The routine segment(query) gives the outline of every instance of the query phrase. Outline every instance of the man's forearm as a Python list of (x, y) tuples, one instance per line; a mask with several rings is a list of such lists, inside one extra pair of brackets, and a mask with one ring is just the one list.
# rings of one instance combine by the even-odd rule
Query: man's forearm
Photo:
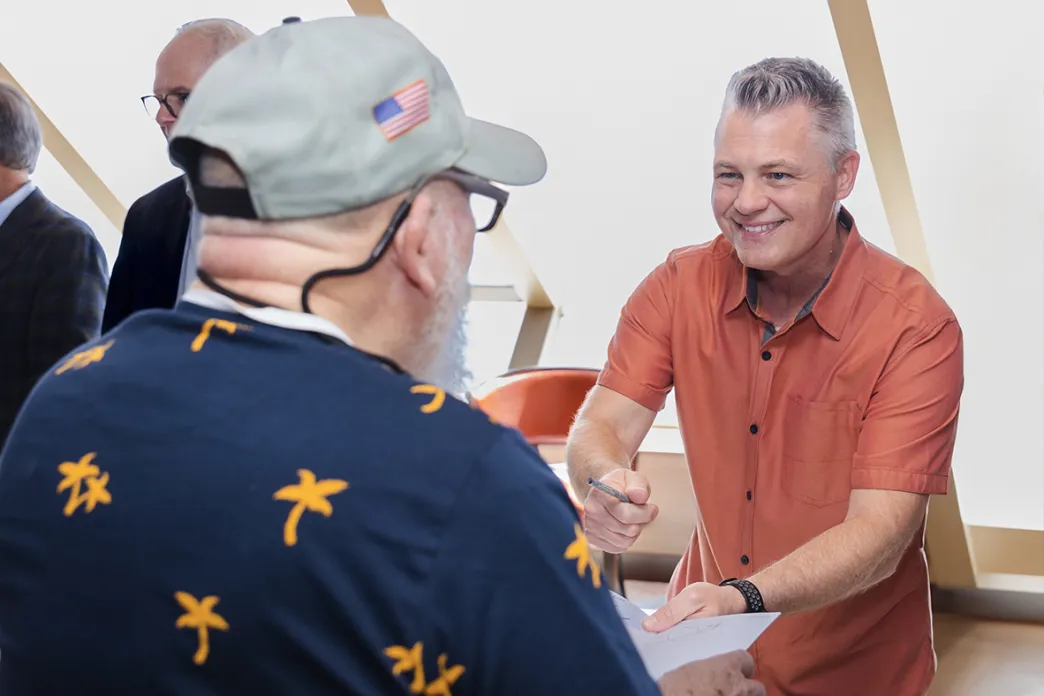
[(612, 429), (589, 420), (578, 420), (570, 434), (566, 450), (566, 458), (570, 479), (575, 492), (583, 497), (589, 487), (587, 481), (588, 477), (597, 479), (615, 469), (629, 467), (632, 456)]
[(819, 535), (784, 558), (748, 579), (760, 589), (767, 610), (785, 613), (796, 613), (835, 603), (868, 589), (891, 575), (912, 537), (903, 530), (897, 530), (882, 521), (869, 518), (853, 518)]

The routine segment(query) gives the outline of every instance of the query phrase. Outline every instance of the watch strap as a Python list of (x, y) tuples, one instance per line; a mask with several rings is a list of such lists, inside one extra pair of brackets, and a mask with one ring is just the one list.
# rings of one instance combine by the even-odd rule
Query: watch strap
[(719, 586), (729, 586), (738, 590), (743, 596), (746, 602), (747, 608), (747, 613), (760, 613), (765, 611), (764, 603), (760, 592), (756, 586), (750, 581), (741, 579), (731, 578), (721, 582)]

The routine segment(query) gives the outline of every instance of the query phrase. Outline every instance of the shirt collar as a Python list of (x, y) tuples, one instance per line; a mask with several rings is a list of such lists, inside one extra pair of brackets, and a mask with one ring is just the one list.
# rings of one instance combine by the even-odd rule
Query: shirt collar
[(319, 316), (275, 307), (246, 307), (225, 296), (207, 289), (191, 288), (182, 295), (182, 301), (217, 310), (237, 313), (260, 323), (297, 331), (322, 334), (337, 339), (350, 346), (354, 345), (348, 335), (332, 322)]
[[(856, 296), (861, 286), (866, 254), (866, 246), (858, 231), (853, 216), (842, 206), (838, 215), (838, 222), (850, 231), (838, 262), (825, 283), (809, 301), (813, 302), (811, 313), (821, 328), (836, 340), (840, 339), (848, 320)], [(736, 259), (735, 270), (728, 284), (725, 309), (728, 314), (747, 302), (753, 310), (757, 301), (757, 287), (755, 273), (739, 264), (734, 250), (732, 256)]]
[(0, 225), (3, 224), (14, 210), (29, 197), (36, 188), (36, 184), (31, 181), (23, 185), (18, 189), (6, 198), (0, 201)]

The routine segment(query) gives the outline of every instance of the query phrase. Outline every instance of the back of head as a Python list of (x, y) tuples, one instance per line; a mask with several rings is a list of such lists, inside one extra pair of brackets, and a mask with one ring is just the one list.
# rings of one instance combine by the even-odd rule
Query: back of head
[(250, 30), (233, 20), (221, 18), (209, 18), (191, 21), (181, 26), (157, 58), (152, 96), (145, 97), (147, 107), (153, 115), (164, 134), (168, 138), (185, 101), (193, 91), (197, 83), (214, 62), (237, 46), (247, 41), (254, 36)]
[[(475, 232), (492, 229), (509, 194), (492, 184), (527, 185), (541, 180), (547, 168), (541, 147), (523, 133), (468, 117), (445, 67), (415, 36), (389, 18), (337, 17), (305, 22), (287, 22), (230, 51), (205, 73), (187, 102), (171, 135), (170, 156), (188, 176), (197, 208), (204, 215), (204, 238), (200, 248), (199, 280), (212, 290), (237, 300), (312, 313), (311, 299), (319, 301), (314, 312), (337, 323), (357, 345), (379, 351), (415, 374), (459, 372), (461, 350), (446, 358), (446, 345), (462, 345), (462, 310), (467, 301), (467, 267), (471, 260)], [(485, 218), (473, 203), (490, 204)]]
[(236, 49), (216, 63), (199, 82), (171, 138), (171, 157), (193, 177), (203, 147), (223, 151), (242, 173), (249, 191), (250, 216), (264, 220), (313, 218), (361, 209), (409, 189), (423, 178), (454, 167), (489, 180), (512, 185), (526, 185), (539, 180), (547, 169), (543, 152), (528, 136), (466, 116), (451, 79), (441, 62), (407, 30), (390, 19), (375, 17), (337, 17), (280, 25)]
[(253, 37), (254, 33), (243, 25), (230, 19), (224, 18), (204, 18), (185, 23), (176, 31), (176, 36), (193, 34), (207, 39), (212, 49), (209, 62), (213, 62), (237, 46)]
[(35, 170), (42, 147), (42, 137), (40, 125), (29, 100), (19, 91), (10, 85), (0, 83), (0, 167), (13, 171), (31, 173)]
[(845, 153), (856, 149), (853, 109), (849, 98), (840, 82), (823, 67), (810, 59), (802, 58), (765, 58), (735, 73), (728, 82), (722, 114), (735, 110), (747, 112), (756, 115), (795, 104), (803, 104), (811, 110), (817, 126), (835, 165)]

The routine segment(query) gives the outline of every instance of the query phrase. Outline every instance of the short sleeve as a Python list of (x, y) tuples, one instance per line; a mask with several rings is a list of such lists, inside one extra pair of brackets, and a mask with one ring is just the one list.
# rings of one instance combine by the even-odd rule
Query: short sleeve
[(593, 551), (587, 545), (575, 511), (563, 487), (547, 465), (514, 432), (504, 436), (474, 472), (443, 545), (433, 580), (431, 602), (440, 612), (439, 650), (465, 669), (453, 694), (496, 694), (500, 696), (543, 694), (603, 695), (609, 693), (652, 695), (660, 692), (639, 657), (615, 609)]
[(673, 385), (673, 365), (671, 349), (671, 334), (676, 268), (673, 259), (669, 258), (650, 273), (633, 292), (622, 310), (615, 333), (609, 345), (607, 361), (598, 379), (599, 384), (621, 394), (653, 411), (661, 410)]
[(963, 388), (963, 341), (961, 329), (955, 319), (949, 317), (927, 327), (900, 348), (890, 360), (870, 399), (853, 462), (852, 487), (860, 489), (883, 489), (925, 494), (946, 494), (957, 427), (960, 400)]

